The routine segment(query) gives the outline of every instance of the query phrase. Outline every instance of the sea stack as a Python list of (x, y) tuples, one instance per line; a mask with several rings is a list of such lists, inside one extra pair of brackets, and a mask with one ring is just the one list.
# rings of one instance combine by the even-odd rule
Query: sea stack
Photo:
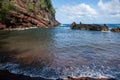
[(37, 27), (47, 28), (54, 27), (60, 25), (60, 24), (55, 18), (55, 9), (53, 7), (51, 0), (1, 0), (0, 3), (0, 29), (16, 28), (24, 28), (28, 27), (27, 28), (36, 26)]

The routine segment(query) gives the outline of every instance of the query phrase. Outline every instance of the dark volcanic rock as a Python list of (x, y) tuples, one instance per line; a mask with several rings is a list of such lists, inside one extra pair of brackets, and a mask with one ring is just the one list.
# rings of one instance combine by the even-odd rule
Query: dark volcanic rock
[(108, 31), (109, 29), (107, 25), (105, 23), (102, 27), (102, 31)]
[(77, 29), (82, 30), (86, 30), (99, 31), (108, 31), (109, 30), (107, 25), (104, 24), (103, 26), (96, 24), (77, 24), (74, 22), (73, 22), (70, 27), (72, 28), (70, 29)]
[(73, 22), (70, 27), (72, 28), (70, 29), (77, 29), (78, 27), (76, 23), (74, 22)]
[(120, 32), (120, 27), (116, 28), (112, 28), (111, 31), (114, 32)]

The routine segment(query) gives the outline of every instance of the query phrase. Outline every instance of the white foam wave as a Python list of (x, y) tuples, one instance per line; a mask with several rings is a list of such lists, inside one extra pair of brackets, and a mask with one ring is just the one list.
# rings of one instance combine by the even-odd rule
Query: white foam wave
[(111, 73), (111, 74), (105, 73), (111, 69), (108, 70), (104, 73), (102, 70), (95, 70), (91, 69), (87, 66), (83, 66), (85, 67), (81, 69), (79, 68), (70, 67), (69, 69), (67, 68), (61, 69), (63, 68), (56, 68), (50, 69), (47, 67), (43, 68), (43, 70), (38, 71), (38, 69), (31, 69), (33, 68), (29, 69), (21, 69), (19, 64), (5, 63), (7, 64), (0, 64), (0, 69), (4, 70), (8, 70), (12, 73), (19, 74), (23, 74), (27, 76), (36, 77), (41, 77), (50, 79), (53, 78), (51, 79), (56, 78), (60, 78), (58, 77), (63, 78), (67, 78), (67, 76), (70, 76), (75, 78), (80, 77), (85, 77), (100, 78), (116, 78), (112, 75), (112, 72), (108, 72), (110, 73)]

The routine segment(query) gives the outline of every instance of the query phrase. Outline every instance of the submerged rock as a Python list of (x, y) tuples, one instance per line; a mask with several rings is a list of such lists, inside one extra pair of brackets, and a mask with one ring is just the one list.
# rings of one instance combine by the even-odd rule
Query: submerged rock
[(81, 24), (75, 24), (77, 23), (73, 22), (70, 27), (72, 28), (70, 29), (77, 29), (82, 30), (86, 30), (99, 31), (108, 31), (109, 30), (107, 25), (105, 23), (103, 26), (96, 24), (85, 24), (79, 23)]
[(112, 28), (111, 31), (114, 32), (120, 32), (120, 27), (116, 28)]

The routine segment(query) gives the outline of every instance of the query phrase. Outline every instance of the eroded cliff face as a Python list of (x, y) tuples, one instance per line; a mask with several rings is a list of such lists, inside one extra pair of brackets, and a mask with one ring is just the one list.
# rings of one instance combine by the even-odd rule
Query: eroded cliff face
[(51, 0), (1, 0), (0, 5), (0, 29), (11, 28), (19, 28), (30, 27), (34, 27), (34, 26), (46, 28), (53, 27), (60, 25), (60, 24), (55, 18), (55, 10), (52, 5)]

